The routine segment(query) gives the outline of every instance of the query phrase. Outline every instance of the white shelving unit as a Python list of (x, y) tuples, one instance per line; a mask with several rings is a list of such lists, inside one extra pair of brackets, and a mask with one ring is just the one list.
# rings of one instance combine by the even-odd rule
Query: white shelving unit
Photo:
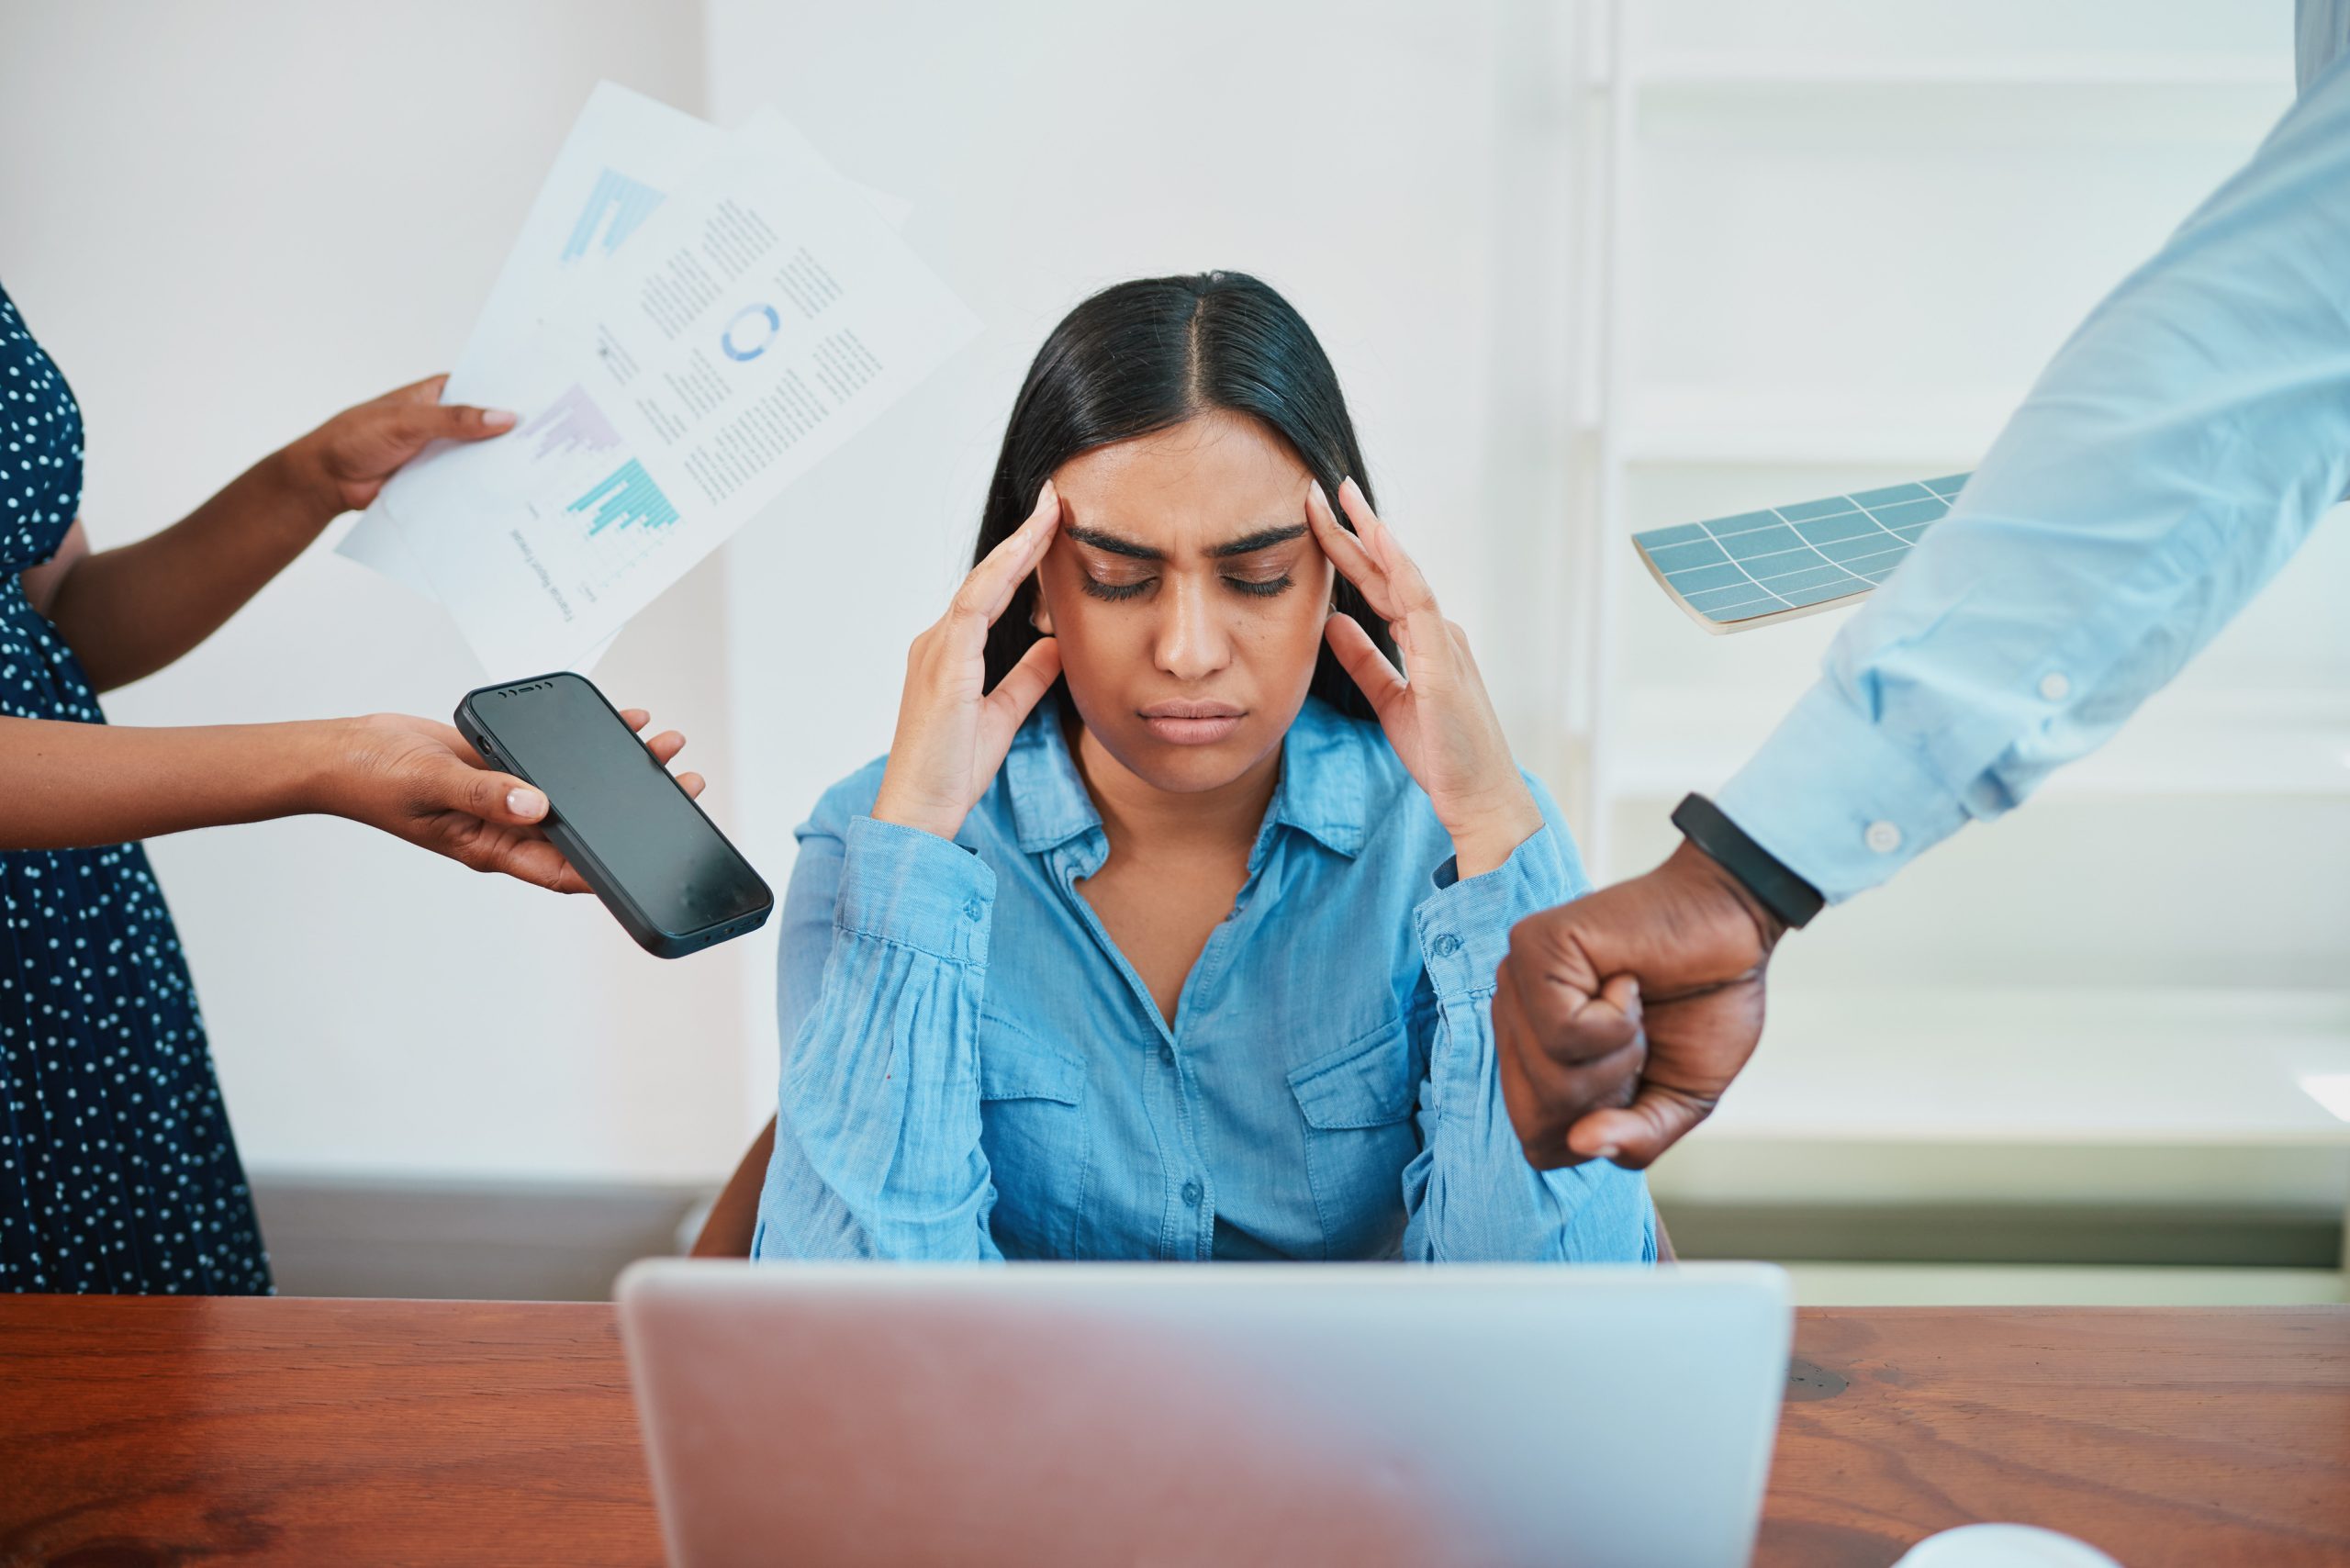
[[(2288, 18), (2187, 5), (1873, 6), (1814, 0), (1770, 7), (1769, 26), (1724, 0), (1620, 0), (1586, 7), (1579, 55), (1589, 251), (1576, 317), (1589, 352), (1575, 413), (1582, 475), (1577, 588), (1586, 633), (1585, 685), (1568, 702), (1586, 849), (1601, 881), (1636, 872), (1671, 841), (1662, 819), (1683, 791), (1718, 788), (1807, 684), (1842, 615), (1709, 639), (1668, 606), (1631, 557), (1637, 529), (1973, 467), (2069, 326), (2251, 149), (2291, 95)], [(2188, 1143), (2340, 1159), (2350, 1131), (2300, 1080), (2350, 1071), (2350, 900), (2322, 890), (2350, 886), (2350, 638), (2328, 601), (2350, 577), (2350, 548), (2327, 539), (2107, 749), (2052, 779), (2044, 801), (1926, 877), (1922, 868), (1798, 937), (1762, 1055), (1706, 1130), (1709, 1170), (1740, 1145), (1933, 1143), (2072, 1149)], [(2182, 883), (2165, 946), (2123, 917), (2101, 949), (2097, 887), (2119, 855), (2165, 855), (2171, 837), (2185, 878), (2196, 846), (2243, 846), (2225, 915), (2229, 941), (2269, 955), (2256, 989), (2198, 958), (2214, 882)], [(2077, 906), (2081, 984), (1949, 983), (1949, 974), (2048, 969), (1993, 912), (2010, 900)]]

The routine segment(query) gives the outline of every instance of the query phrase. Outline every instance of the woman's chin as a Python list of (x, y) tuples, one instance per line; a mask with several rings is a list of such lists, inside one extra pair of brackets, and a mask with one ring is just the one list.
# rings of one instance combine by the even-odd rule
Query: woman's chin
[(1166, 726), (1139, 722), (1113, 737), (1098, 734), (1113, 757), (1134, 776), (1154, 789), (1171, 793), (1197, 793), (1224, 788), (1240, 779), (1281, 740), (1278, 732), (1268, 741), (1257, 724), (1245, 721), (1221, 734), (1185, 734), (1170, 737), (1156, 733)]

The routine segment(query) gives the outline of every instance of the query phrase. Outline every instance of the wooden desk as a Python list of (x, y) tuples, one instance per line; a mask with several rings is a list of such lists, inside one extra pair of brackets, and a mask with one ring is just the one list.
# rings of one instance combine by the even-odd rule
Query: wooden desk
[[(116, 1568), (206, 1563), (655, 1564), (660, 1546), (610, 1307), (586, 1305), (0, 1297), (0, 1563)], [(1975, 1519), (2015, 1518), (2072, 1531), (2136, 1567), (2350, 1564), (2350, 1309), (1805, 1311), (1758, 1562), (1792, 1568), (1880, 1568), (1925, 1533)]]

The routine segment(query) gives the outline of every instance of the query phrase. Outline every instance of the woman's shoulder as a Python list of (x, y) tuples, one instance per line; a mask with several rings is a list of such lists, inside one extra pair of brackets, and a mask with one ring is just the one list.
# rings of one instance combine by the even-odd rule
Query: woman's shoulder
[(803, 842), (813, 836), (845, 837), (849, 824), (856, 817), (869, 814), (878, 793), (888, 760), (886, 753), (827, 788), (818, 799), (807, 820), (795, 828), (795, 837)]

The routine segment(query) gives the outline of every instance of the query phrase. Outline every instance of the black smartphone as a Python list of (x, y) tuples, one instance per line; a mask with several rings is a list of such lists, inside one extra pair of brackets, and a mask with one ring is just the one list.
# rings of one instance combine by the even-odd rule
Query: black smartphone
[(756, 929), (766, 922), (774, 903), (770, 888), (648, 750), (599, 690), (580, 675), (565, 672), (472, 690), (457, 706), (454, 725), (488, 764), (526, 780), (547, 795), (550, 808), (543, 831), (635, 941), (656, 957), (674, 958)]

